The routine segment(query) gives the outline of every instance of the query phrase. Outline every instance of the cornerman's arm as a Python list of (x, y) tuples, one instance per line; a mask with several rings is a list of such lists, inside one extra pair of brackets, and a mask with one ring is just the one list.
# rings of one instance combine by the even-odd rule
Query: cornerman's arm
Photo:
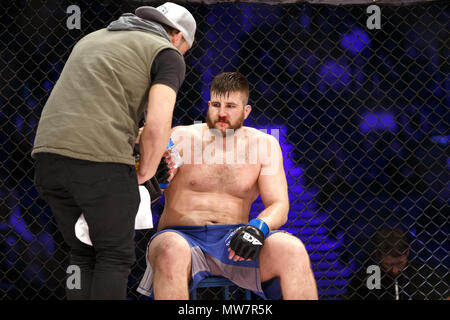
[(140, 166), (137, 173), (138, 179), (138, 183), (141, 184), (148, 180), (155, 175), (159, 163), (167, 146), (169, 140), (171, 129), (173, 111), (176, 99), (176, 92), (169, 86), (162, 84), (155, 84), (150, 88), (147, 112), (145, 123), (139, 142), (140, 150)]

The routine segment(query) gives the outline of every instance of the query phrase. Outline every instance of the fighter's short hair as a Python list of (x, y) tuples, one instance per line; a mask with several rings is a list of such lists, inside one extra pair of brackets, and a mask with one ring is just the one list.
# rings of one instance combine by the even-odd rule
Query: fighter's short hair
[(211, 86), (211, 93), (214, 93), (220, 96), (223, 95), (227, 95), (231, 92), (240, 92), (244, 93), (247, 101), (243, 102), (246, 104), (248, 102), (249, 92), (249, 86), (247, 78), (242, 74), (238, 72), (223, 72), (216, 76), (213, 80)]

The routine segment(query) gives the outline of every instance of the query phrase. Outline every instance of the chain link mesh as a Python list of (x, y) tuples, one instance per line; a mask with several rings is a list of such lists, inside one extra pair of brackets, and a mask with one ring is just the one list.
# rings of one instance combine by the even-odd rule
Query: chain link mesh
[[(245, 125), (268, 130), (278, 129), (288, 183), (291, 207), (288, 222), (282, 227), (301, 239), (308, 250), (321, 299), (345, 299), (352, 288), (351, 279), (372, 257), (373, 249), (369, 241), (376, 231), (385, 226), (401, 227), (411, 239), (411, 258), (431, 267), (438, 276), (437, 284), (448, 288), (450, 240), (449, 199), (448, 109), (450, 102), (449, 30), (450, 12), (448, 1), (401, 6), (382, 5), (381, 30), (368, 30), (366, 5), (334, 6), (301, 3), (275, 6), (245, 3), (200, 4), (184, 3), (198, 21), (197, 44), (186, 56), (187, 75), (179, 94), (174, 116), (174, 125), (203, 121), (209, 96), (208, 89), (213, 77), (223, 71), (239, 71), (248, 77), (253, 110)], [(76, 1), (81, 10), (81, 29), (67, 29), (69, 1), (22, 1), (0, 2), (1, 79), (0, 186), (1, 204), (0, 237), (0, 299), (63, 299), (68, 249), (55, 225), (49, 208), (33, 187), (33, 163), (30, 154), (40, 113), (76, 41), (88, 33), (104, 27), (125, 12), (132, 12), (140, 5), (157, 6), (163, 2), (127, 1)], [(145, 299), (135, 291), (145, 268), (145, 248), (153, 230), (136, 231), (136, 262), (129, 278), (129, 299)], [(221, 298), (220, 289), (206, 288), (199, 293), (205, 299)], [(252, 207), (251, 216), (256, 215), (264, 208), (259, 197)], [(156, 220), (163, 207), (162, 201), (153, 210)], [(243, 293), (236, 292), (232, 297), (239, 298)]]

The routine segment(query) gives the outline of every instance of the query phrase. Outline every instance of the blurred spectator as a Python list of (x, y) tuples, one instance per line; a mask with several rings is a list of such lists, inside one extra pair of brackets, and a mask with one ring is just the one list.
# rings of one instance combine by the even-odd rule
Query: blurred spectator
[[(406, 235), (403, 231), (397, 228), (386, 228), (377, 232), (374, 238), (374, 256), (371, 264), (369, 258), (369, 264), (354, 276), (349, 286), (346, 298), (356, 300), (356, 299), (371, 300), (422, 300), (427, 299), (436, 300), (449, 299), (450, 295), (448, 273), (443, 273), (437, 268), (433, 268), (421, 262), (409, 260), (410, 250), (410, 244)], [(375, 266), (379, 266), (380, 273), (380, 284), (379, 288), (370, 289), (370, 283), (376, 273), (368, 270), (369, 265)]]

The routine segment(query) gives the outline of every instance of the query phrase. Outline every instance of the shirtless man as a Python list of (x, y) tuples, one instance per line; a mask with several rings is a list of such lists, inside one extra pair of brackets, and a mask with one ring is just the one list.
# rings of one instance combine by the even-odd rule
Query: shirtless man
[[(210, 275), (219, 275), (227, 278), (239, 286), (251, 290), (265, 299), (317, 299), (317, 289), (308, 254), (302, 242), (292, 235), (276, 230), (286, 222), (289, 208), (288, 192), (281, 150), (278, 142), (273, 136), (243, 125), (251, 110), (248, 100), (249, 92), (247, 79), (236, 71), (218, 75), (212, 82), (211, 99), (208, 103), (207, 123), (176, 127), (172, 130), (172, 137), (183, 159), (184, 164), (171, 172), (174, 176), (165, 192), (165, 207), (158, 225), (158, 232), (150, 241), (147, 254), (147, 269), (138, 289), (141, 294), (152, 295), (157, 299), (189, 299), (189, 294), (202, 279)], [(256, 218), (248, 222), (251, 205), (260, 194), (265, 208)]]

